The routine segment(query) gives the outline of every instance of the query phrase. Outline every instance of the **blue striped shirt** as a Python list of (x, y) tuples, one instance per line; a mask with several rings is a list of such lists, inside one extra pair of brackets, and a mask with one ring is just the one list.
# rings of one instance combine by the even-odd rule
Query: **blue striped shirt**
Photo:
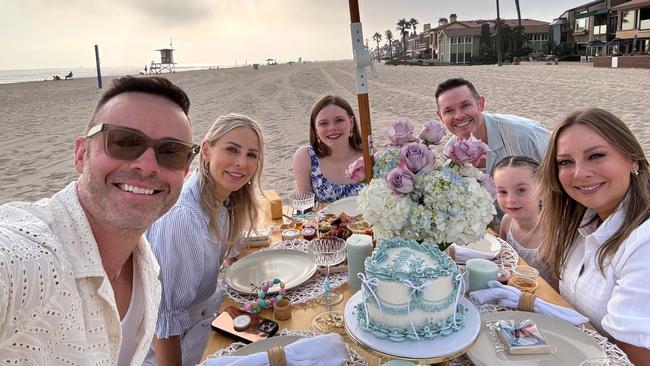
[[(513, 115), (483, 113), (487, 135), (487, 143), (491, 151), (487, 153), (485, 172), (491, 176), (493, 175), (494, 166), (501, 160), (508, 156), (518, 155), (531, 157), (541, 163), (547, 147), (550, 136), (549, 132), (543, 125), (536, 121)], [(457, 137), (453, 136), (447, 141), (447, 147), (457, 141)]]
[[(200, 205), (200, 190), (198, 173), (194, 172), (185, 183), (177, 203), (171, 208), (169, 212), (159, 219), (147, 230), (146, 235), (152, 246), (153, 251), (160, 265), (160, 278), (162, 285), (162, 294), (156, 332), (157, 337), (162, 338), (183, 334), (194, 325), (197, 317), (190, 312), (198, 305), (206, 301), (215, 293), (220, 266), (224, 258), (227, 248), (226, 242), (218, 240), (208, 228), (209, 218)], [(228, 237), (229, 221), (227, 209), (222, 207), (217, 213), (219, 227), (224, 238)], [(212, 309), (210, 315), (219, 309)]]

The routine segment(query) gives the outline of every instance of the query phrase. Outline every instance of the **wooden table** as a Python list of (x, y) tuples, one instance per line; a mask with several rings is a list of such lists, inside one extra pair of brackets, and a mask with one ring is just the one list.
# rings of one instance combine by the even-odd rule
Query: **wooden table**
[[(292, 330), (312, 330), (311, 324), (314, 317), (325, 310), (325, 306), (317, 304), (315, 299), (305, 304), (294, 305), (291, 319), (284, 321), (278, 321), (280, 329), (286, 328)], [(537, 281), (539, 285), (536, 295), (548, 302), (567, 307), (572, 307), (542, 278), (538, 276)], [(221, 349), (226, 348), (236, 341), (226, 336), (213, 332), (209, 337), (201, 360), (204, 360), (210, 355)], [(362, 356), (366, 359), (371, 366), (380, 365), (384, 360), (361, 349), (351, 340), (347, 336), (343, 338)], [(343, 311), (347, 300), (355, 293), (345, 284), (337, 290), (342, 292), (344, 296), (344, 300), (340, 303), (332, 306), (332, 310)], [(231, 305), (241, 307), (242, 305), (235, 302), (231, 299), (227, 297), (223, 300), (222, 309)], [(273, 319), (272, 309), (265, 309), (259, 314), (266, 318)], [(282, 240), (280, 232), (274, 232), (271, 239), (272, 243), (276, 243)], [(276, 220), (274, 224), (281, 224), (282, 220)], [(519, 262), (525, 264), (521, 258)]]

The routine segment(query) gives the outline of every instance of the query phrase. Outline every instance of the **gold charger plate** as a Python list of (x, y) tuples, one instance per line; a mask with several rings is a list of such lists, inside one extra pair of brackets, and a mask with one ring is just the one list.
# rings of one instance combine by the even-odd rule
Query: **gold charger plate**
[[(596, 357), (606, 357), (606, 353), (600, 347), (595, 340), (577, 328), (568, 323), (541, 314), (516, 311), (507, 311), (485, 314), (481, 314), (481, 326), (480, 333), (476, 342), (466, 353), (476, 366), (498, 365), (503, 366), (542, 366), (579, 365), (582, 361)], [(530, 319), (536, 323), (546, 342), (555, 349), (554, 353), (531, 355), (513, 355), (504, 350), (499, 352), (495, 351), (496, 336), (486, 326), (486, 321), (508, 320), (507, 319), (519, 321)]]
[[(226, 272), (224, 278), (228, 286), (239, 292), (251, 294), (256, 294), (258, 290), (253, 287), (258, 286), (263, 282), (278, 278), (285, 283), (285, 289), (291, 289), (297, 287), (308, 280), (313, 276), (317, 269), (316, 265), (308, 254), (302, 251), (293, 249), (273, 249), (254, 253), (246, 256), (240, 259), (231, 265)], [(268, 291), (272, 293), (279, 291), (279, 286), (274, 286)]]

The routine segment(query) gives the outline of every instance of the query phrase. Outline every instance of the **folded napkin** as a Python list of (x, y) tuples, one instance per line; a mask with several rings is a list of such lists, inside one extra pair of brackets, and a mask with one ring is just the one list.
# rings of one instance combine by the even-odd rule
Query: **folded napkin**
[[(310, 365), (329, 366), (341, 366), (350, 361), (348, 351), (346, 346), (340, 335), (333, 333), (323, 335), (299, 340), (284, 347), (285, 356), (288, 366), (306, 366)], [(206, 360), (202, 365), (211, 366), (269, 366), (269, 360), (266, 352), (261, 352), (246, 356), (225, 356)]]
[[(501, 284), (497, 281), (492, 280), (488, 282), (489, 289), (475, 290), (468, 295), (475, 303), (482, 304), (489, 303), (496, 304), (505, 307), (518, 309), (521, 291), (514, 287)], [(574, 325), (585, 323), (590, 320), (578, 312), (572, 309), (549, 303), (537, 297), (534, 303), (534, 312), (550, 316), (560, 320), (568, 322)]]
[[(488, 260), (494, 258), (499, 252), (486, 252), (473, 249), (463, 246), (453, 244), (448, 248), (448, 253), (453, 257), (456, 262), (465, 262), (469, 259), (477, 258), (484, 259)], [(452, 256), (451, 253), (455, 253)]]

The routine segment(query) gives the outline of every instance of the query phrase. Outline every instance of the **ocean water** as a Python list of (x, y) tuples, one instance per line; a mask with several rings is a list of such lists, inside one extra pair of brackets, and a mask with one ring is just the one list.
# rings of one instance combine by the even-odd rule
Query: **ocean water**
[[(96, 69), (88, 67), (78, 67), (76, 68), (55, 68), (33, 69), (0, 70), (0, 84), (17, 83), (35, 81), (52, 80), (55, 74), (64, 79), (69, 72), (73, 72), (73, 78), (96, 77)], [(102, 67), (101, 71), (102, 77), (111, 76), (137, 75), (144, 71), (143, 68), (133, 67)], [(193, 65), (188, 65), (182, 66), (176, 65), (176, 72), (205, 69), (217, 66)]]

